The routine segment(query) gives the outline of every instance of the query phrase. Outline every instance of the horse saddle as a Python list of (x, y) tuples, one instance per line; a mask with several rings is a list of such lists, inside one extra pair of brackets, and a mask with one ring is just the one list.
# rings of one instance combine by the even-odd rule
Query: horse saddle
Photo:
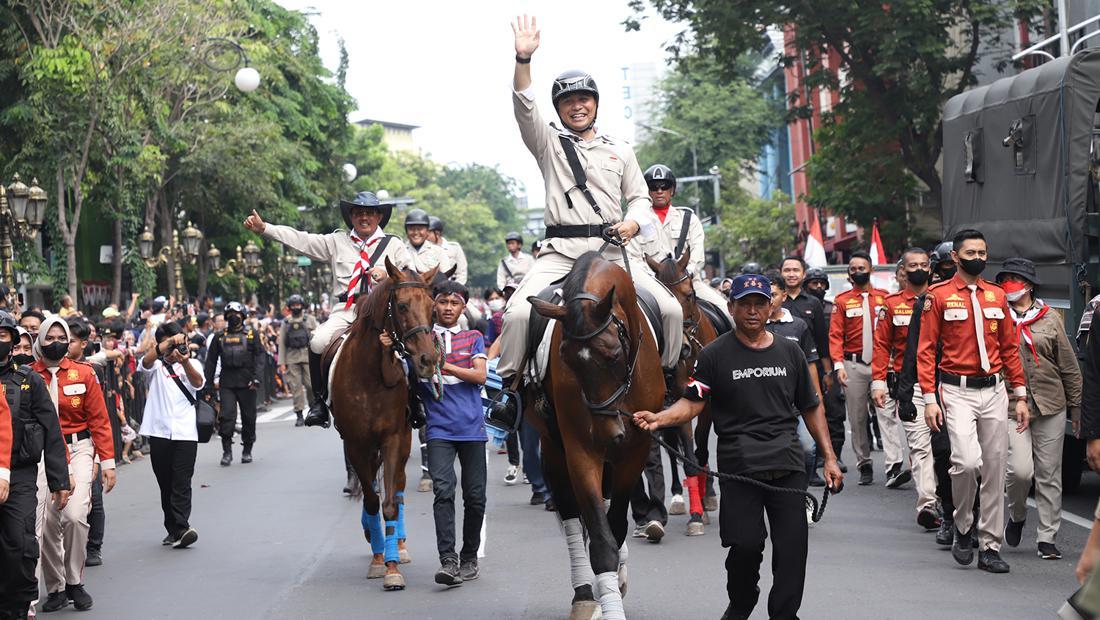
[[(534, 352), (527, 370), (531, 377), (540, 381), (545, 377), (545, 372), (548, 365), (553, 329), (553, 325), (550, 319), (540, 314), (532, 307), (530, 315), (527, 338), (527, 350)], [(663, 351), (665, 343), (661, 319), (656, 299), (651, 293), (640, 288), (635, 290), (638, 302), (659, 350)], [(564, 282), (563, 278), (552, 283), (537, 294), (536, 298), (555, 304), (563, 303), (560, 286)]]
[(697, 303), (704, 315), (708, 318), (715, 329), (718, 336), (733, 330), (733, 325), (726, 313), (715, 304), (707, 300), (696, 298)]

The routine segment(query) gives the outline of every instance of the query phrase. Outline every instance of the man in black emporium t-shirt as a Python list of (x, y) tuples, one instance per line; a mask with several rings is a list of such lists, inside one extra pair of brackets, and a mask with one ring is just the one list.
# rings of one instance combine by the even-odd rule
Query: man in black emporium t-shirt
[[(770, 312), (771, 284), (764, 275), (748, 274), (739, 276), (731, 286), (729, 308), (737, 329), (722, 336), (703, 349), (683, 398), (659, 413), (640, 411), (633, 416), (636, 424), (646, 430), (678, 426), (699, 414), (709, 399), (718, 443), (718, 471), (750, 477), (774, 487), (807, 489), (807, 477), (797, 433), (797, 418), (799, 413), (823, 454), (825, 479), (830, 488), (838, 492), (843, 480), (829, 438), (823, 410), (804, 355), (797, 342), (775, 337), (764, 328)], [(808, 542), (804, 495), (769, 491), (749, 484), (722, 479), (721, 483), (720, 532), (723, 546), (730, 548), (725, 564), (729, 605), (722, 619), (748, 619), (758, 600), (759, 571), (767, 532), (764, 525), (764, 511), (772, 528), (773, 585), (768, 602), (769, 618), (795, 620), (803, 595)]]

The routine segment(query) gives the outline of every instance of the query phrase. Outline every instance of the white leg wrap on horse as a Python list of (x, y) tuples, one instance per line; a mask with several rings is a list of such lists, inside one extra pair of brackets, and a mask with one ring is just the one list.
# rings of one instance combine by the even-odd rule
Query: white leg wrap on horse
[(601, 607), (604, 620), (626, 620), (622, 596), (620, 592), (617, 572), (605, 572), (596, 576), (596, 595)]
[(582, 525), (578, 517), (561, 521), (563, 527), (570, 559), (571, 583), (574, 589), (581, 586), (587, 585), (591, 586), (595, 580), (595, 576), (591, 567), (585, 547)]
[(621, 566), (627, 563), (629, 554), (628, 549), (627, 542), (625, 539), (620, 548), (619, 553), (619, 565)]

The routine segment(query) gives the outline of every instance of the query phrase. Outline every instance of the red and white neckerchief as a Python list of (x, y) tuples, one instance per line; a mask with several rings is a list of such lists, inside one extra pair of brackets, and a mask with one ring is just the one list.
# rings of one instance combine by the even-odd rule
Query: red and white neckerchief
[(358, 246), (359, 258), (346, 292), (347, 301), (344, 309), (346, 310), (350, 308), (354, 301), (357, 293), (359, 282), (364, 276), (369, 277), (369, 270), (372, 266), (370, 259), (369, 249), (382, 239), (386, 235), (379, 226), (368, 240), (364, 241), (353, 231), (349, 233), (351, 240)]
[(1035, 304), (1024, 313), (1020, 315), (1012, 308), (1012, 314), (1016, 324), (1019, 336), (1029, 347), (1037, 364), (1040, 362), (1034, 344), (1030, 327), (1034, 323), (1040, 319), (1049, 311), (1050, 307), (1040, 300), (1035, 300)]

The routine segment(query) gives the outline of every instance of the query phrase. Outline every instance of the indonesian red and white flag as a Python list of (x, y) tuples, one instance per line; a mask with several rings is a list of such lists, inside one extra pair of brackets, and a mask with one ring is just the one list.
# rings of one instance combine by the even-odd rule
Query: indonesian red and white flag
[(819, 221), (815, 214), (811, 215), (810, 232), (806, 240), (804, 255), (804, 260), (809, 267), (823, 268), (828, 265), (823, 242), (823, 238)]
[(877, 225), (877, 220), (873, 225), (870, 252), (873, 266), (885, 265), (887, 261)]

